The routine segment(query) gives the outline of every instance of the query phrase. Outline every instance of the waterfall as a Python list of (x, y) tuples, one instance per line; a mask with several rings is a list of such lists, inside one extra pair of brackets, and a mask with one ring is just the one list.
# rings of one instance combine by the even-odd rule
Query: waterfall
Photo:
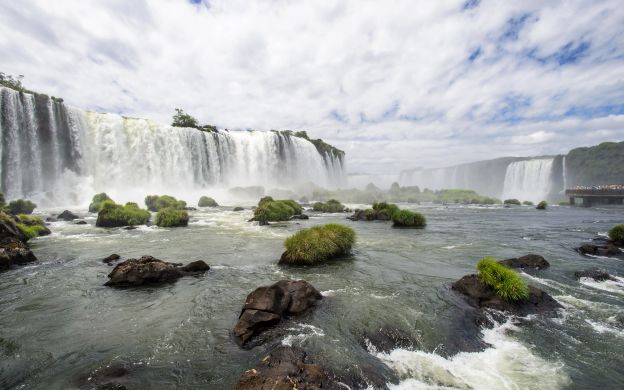
[(535, 159), (513, 162), (508, 165), (505, 176), (502, 195), (503, 199), (515, 198), (522, 201), (527, 200), (537, 202), (546, 199), (550, 191), (552, 178), (552, 169), (554, 158), (547, 158), (543, 159)]
[(139, 200), (151, 193), (180, 195), (200, 193), (208, 189), (256, 185), (292, 189), (307, 183), (328, 187), (343, 185), (345, 180), (343, 156), (319, 150), (309, 140), (277, 132), (237, 131), (212, 133), (190, 128), (177, 128), (142, 119), (90, 112), (68, 107), (43, 95), (24, 94), (5, 88), (0, 88), (0, 185), (8, 200), (23, 197), (33, 199), (41, 205), (65, 205), (84, 204), (96, 192), (105, 191), (122, 200)]
[(563, 184), (563, 188), (561, 192), (561, 194), (565, 194), (565, 192), (567, 189), (567, 180), (566, 161), (566, 157), (565, 154), (562, 158), (562, 172)]

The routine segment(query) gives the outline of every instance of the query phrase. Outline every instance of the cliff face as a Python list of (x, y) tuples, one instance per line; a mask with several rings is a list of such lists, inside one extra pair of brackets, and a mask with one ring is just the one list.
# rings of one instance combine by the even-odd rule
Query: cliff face
[(594, 146), (577, 148), (570, 151), (565, 160), (567, 180), (567, 187), (595, 185), (616, 184), (624, 184), (624, 142), (607, 142)]

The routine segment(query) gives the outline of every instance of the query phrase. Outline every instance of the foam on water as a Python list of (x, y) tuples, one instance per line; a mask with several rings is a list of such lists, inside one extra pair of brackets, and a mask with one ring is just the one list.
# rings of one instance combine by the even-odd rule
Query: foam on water
[(592, 288), (608, 292), (617, 294), (624, 295), (624, 278), (620, 277), (615, 277), (616, 280), (607, 280), (599, 282), (591, 278), (580, 278), (579, 282), (584, 285)]
[(549, 361), (532, 353), (531, 349), (509, 336), (508, 332), (518, 329), (509, 321), (494, 328), (483, 330), (483, 339), (491, 346), (482, 352), (463, 352), (449, 358), (445, 358), (434, 353), (397, 349), (387, 353), (377, 353), (376, 356), (398, 373), (401, 378), (400, 383), (387, 385), (392, 389), (559, 389), (567, 385), (570, 381), (563, 368), (563, 363)]

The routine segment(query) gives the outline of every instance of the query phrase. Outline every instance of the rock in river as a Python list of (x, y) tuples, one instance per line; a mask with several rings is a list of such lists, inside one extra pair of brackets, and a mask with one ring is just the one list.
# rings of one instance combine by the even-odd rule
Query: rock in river
[(198, 274), (209, 270), (209, 266), (201, 260), (191, 263), (187, 267), (182, 267), (176, 264), (165, 262), (150, 256), (143, 256), (138, 259), (129, 259), (117, 265), (108, 276), (110, 280), (104, 284), (107, 286), (121, 287), (140, 286), (150, 284), (155, 284), (172, 282), (183, 276)]
[(307, 282), (303, 280), (294, 281), (290, 280), (282, 280), (270, 286), (259, 287), (248, 295), (244, 304), (238, 320), (232, 331), (236, 339), (242, 346), (254, 336), (267, 328), (278, 323), (286, 316), (299, 315), (314, 305), (316, 301), (322, 299), (320, 292)]
[(529, 254), (518, 258), (513, 258), (499, 261), (499, 263), (509, 267), (516, 268), (546, 269), (550, 264), (542, 256), (533, 254)]
[(605, 271), (594, 269), (579, 271), (574, 273), (576, 278), (590, 278), (594, 280), (599, 282), (608, 280), (615, 281), (616, 279)]
[(62, 213), (57, 216), (57, 219), (68, 221), (69, 221), (80, 218), (79, 217), (79, 216), (75, 214), (68, 210), (64, 210)]

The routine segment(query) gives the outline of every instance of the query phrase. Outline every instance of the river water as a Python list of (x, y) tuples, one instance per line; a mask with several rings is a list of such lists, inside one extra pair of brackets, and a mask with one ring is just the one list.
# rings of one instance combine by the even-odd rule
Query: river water
[[(343, 214), (312, 214), (311, 219), (262, 227), (246, 222), (252, 211), (232, 212), (230, 206), (192, 211), (189, 228), (140, 227), (135, 230), (95, 228), (95, 214), (74, 210), (86, 218), (88, 226), (56, 221), (49, 225), (54, 234), (32, 240), (31, 246), (39, 262), (0, 274), (0, 387), (27, 389), (76, 389), (80, 380), (108, 366), (123, 365), (129, 369), (127, 387), (134, 389), (214, 389), (232, 388), (243, 371), (256, 365), (270, 347), (280, 343), (302, 347), (318, 362), (338, 372), (379, 376), (391, 388), (525, 389), (588, 388), (614, 389), (624, 388), (624, 259), (582, 257), (572, 248), (624, 221), (624, 208), (585, 208), (553, 207), (541, 212), (529, 207), (406, 206), (424, 213), (429, 225), (423, 230), (393, 229), (388, 222), (349, 222)], [(488, 254), (501, 259), (529, 253), (542, 254), (551, 264), (551, 268), (523, 278), (554, 296), (565, 307), (551, 318), (535, 316), (502, 322), (475, 335), (470, 332), (463, 302), (450, 288), (450, 283), (473, 271), (477, 261)], [(248, 350), (240, 349), (229, 334), (247, 294), (257, 287), (287, 278), (307, 280), (325, 295), (314, 310), (284, 322), (267, 334), (267, 343)], [(331, 222), (345, 223), (358, 232), (352, 257), (315, 267), (282, 267), (277, 264), (286, 237), (301, 228)], [(100, 260), (113, 252), (127, 258), (148, 254), (164, 260), (185, 263), (201, 258), (213, 267), (204, 276), (183, 278), (172, 284), (149, 288), (115, 289), (103, 286), (111, 269)], [(365, 335), (387, 325), (402, 330), (415, 340), (412, 346), (383, 353), (367, 345)], [(597, 282), (574, 279), (573, 271), (597, 267), (620, 277), (617, 282)], [(47, 210), (46, 215), (62, 210)]]

